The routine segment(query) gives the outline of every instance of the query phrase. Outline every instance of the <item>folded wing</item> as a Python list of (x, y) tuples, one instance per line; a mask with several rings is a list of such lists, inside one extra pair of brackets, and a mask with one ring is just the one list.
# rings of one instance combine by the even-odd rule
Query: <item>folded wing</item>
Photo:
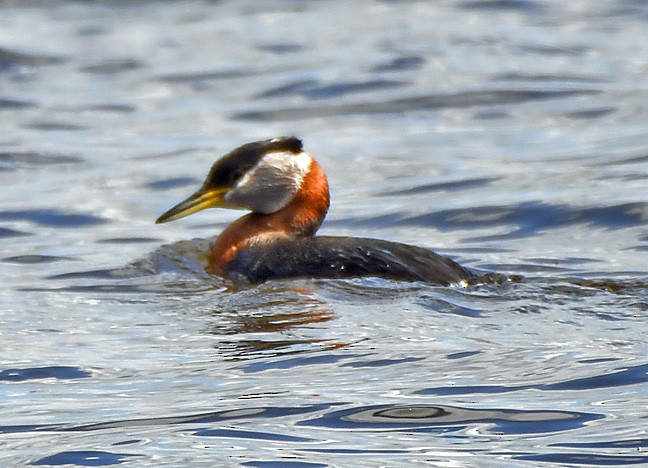
[(244, 278), (251, 283), (259, 283), (273, 279), (304, 277), (335, 278), (371, 276), (406, 281), (418, 281), (445, 285), (457, 283), (475, 276), (473, 273), (448, 258), (423, 248), (390, 241), (364, 238), (321, 236), (292, 238), (249, 247), (241, 252), (227, 265), (226, 272), (230, 278)]

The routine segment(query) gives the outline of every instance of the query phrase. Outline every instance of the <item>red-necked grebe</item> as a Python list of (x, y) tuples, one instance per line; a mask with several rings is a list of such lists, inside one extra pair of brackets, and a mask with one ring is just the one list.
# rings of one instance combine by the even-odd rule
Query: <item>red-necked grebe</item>
[(448, 258), (419, 247), (377, 239), (315, 235), (327, 213), (330, 199), (327, 178), (321, 166), (303, 150), (302, 142), (293, 136), (249, 143), (235, 149), (215, 162), (200, 190), (159, 217), (156, 223), (172, 221), (211, 207), (243, 209), (252, 211), (235, 221), (222, 232), (211, 247), (210, 258), (210, 269), (212, 273), (237, 281), (257, 283), (272, 279), (304, 277), (329, 278), (372, 276), (408, 281), (419, 281), (446, 285), (464, 282), (475, 275)]

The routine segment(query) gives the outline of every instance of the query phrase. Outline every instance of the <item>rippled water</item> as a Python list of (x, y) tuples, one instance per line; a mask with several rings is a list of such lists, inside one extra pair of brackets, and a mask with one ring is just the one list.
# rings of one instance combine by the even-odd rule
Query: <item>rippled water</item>
[[(432, 466), (625, 465), (648, 463), (647, 221), (648, 215), (648, 6), (643, 2), (548, 1), (324, 2), (4, 2), (0, 8), (0, 223), (2, 279), (0, 317), (0, 465), (275, 466)], [(334, 204), (321, 233), (377, 237), (421, 245), (449, 255), (472, 269), (523, 276), (521, 281), (456, 289), (375, 279), (283, 281), (237, 291), (204, 271), (207, 244), (238, 213), (215, 209), (162, 227), (152, 224), (158, 215), (196, 189), (215, 158), (245, 141), (296, 133), (329, 173)]]

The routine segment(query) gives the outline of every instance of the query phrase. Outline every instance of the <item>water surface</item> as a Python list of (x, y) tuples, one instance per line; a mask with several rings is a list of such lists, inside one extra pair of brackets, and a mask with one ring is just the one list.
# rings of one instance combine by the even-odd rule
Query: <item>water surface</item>
[[(1, 306), (0, 465), (272, 466), (550, 466), (638, 465), (647, 463), (647, 265), (648, 93), (648, 7), (641, 2), (455, 1), (442, 3), (328, 0), (319, 2), (58, 2), (55, 6), (32, 2), (4, 3), (0, 9), (0, 236)], [(239, 213), (217, 209), (157, 227), (153, 220), (198, 187), (215, 158), (245, 141), (297, 134), (330, 175), (333, 203), (322, 234), (378, 237), (421, 245), (451, 256), (471, 269), (523, 276), (523, 281), (450, 288), (375, 279), (276, 281), (240, 291), (204, 270), (209, 242)]]

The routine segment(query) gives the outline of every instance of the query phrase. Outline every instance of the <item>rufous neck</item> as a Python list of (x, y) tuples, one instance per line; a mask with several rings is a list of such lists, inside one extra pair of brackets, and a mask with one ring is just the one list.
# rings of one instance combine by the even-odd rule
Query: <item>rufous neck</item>
[(307, 236), (314, 235), (319, 228), (327, 213), (330, 202), (329, 188), (326, 176), (321, 166), (313, 158), (309, 172), (304, 177), (299, 189), (291, 201), (282, 209), (275, 213), (267, 215), (276, 219), (288, 235), (301, 236)]
[(276, 212), (267, 214), (259, 213), (250, 213), (238, 219), (223, 231), (212, 247), (211, 256), (211, 270), (222, 275), (226, 264), (230, 262), (239, 251), (253, 244), (264, 242), (269, 242), (277, 238), (311, 236), (316, 233), (324, 219), (328, 210), (330, 201), (329, 189), (326, 176), (320, 165), (313, 158), (309, 172), (304, 177), (299, 189), (291, 201), (284, 207)]

